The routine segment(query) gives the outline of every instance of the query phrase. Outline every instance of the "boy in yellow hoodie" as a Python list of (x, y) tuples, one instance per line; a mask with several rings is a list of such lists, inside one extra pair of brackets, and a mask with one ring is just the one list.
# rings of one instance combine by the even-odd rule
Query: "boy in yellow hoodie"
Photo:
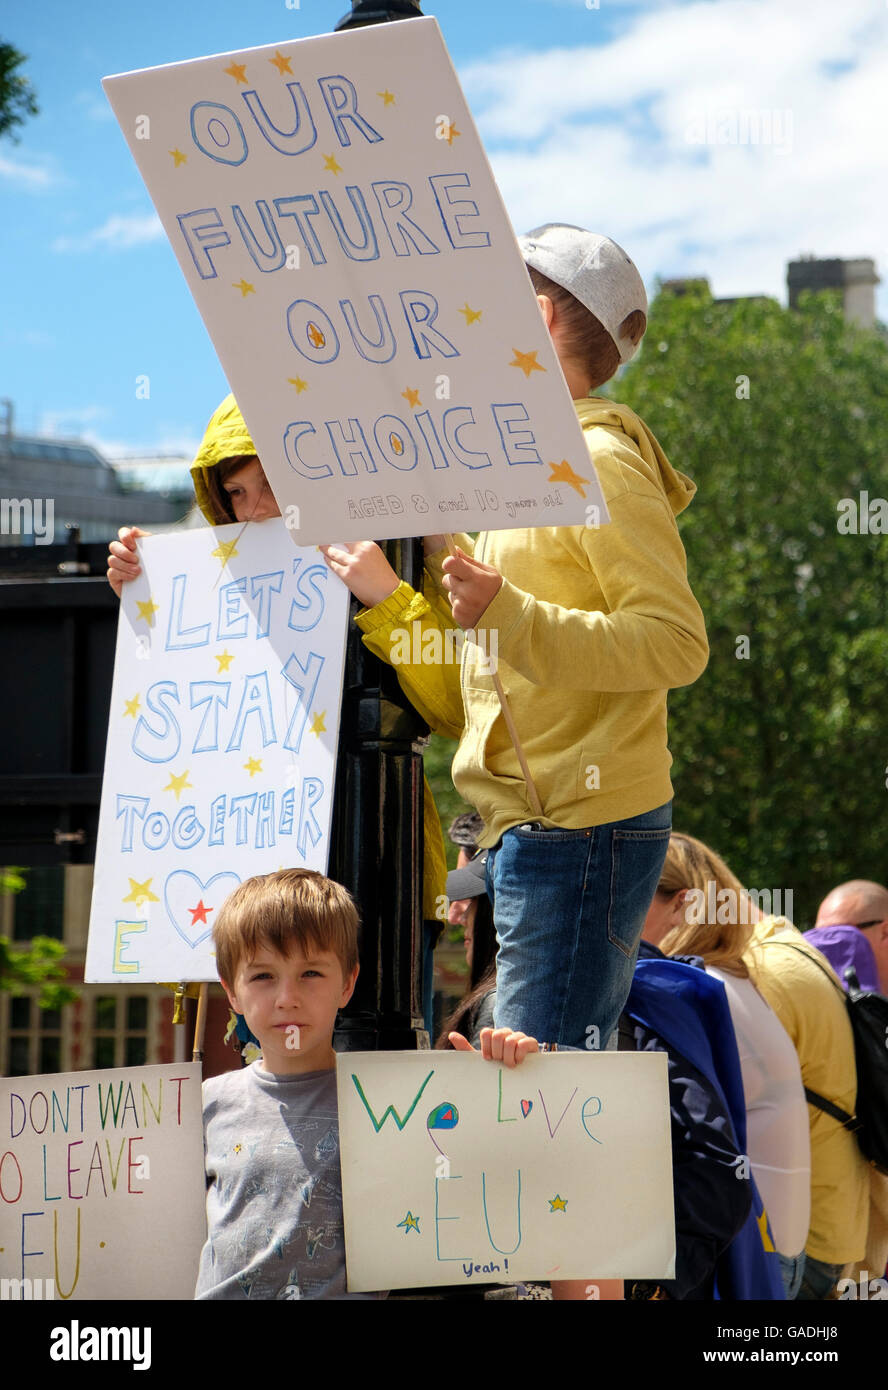
[(461, 739), (452, 770), (455, 787), (482, 816), (499, 949), (496, 1021), (565, 1047), (605, 1047), (628, 995), (643, 925), (669, 843), (672, 787), (666, 733), (667, 690), (694, 682), (705, 667), (708, 653), (703, 616), (687, 581), (685, 554), (674, 518), (694, 497), (695, 484), (672, 468), (652, 433), (629, 408), (589, 396), (635, 354), (646, 326), (647, 302), (641, 277), (627, 254), (611, 240), (568, 225), (546, 224), (519, 241), (611, 514), (608, 524), (491, 532), (473, 542), (460, 536), (457, 554), (447, 555), (443, 536), (426, 538), (426, 594), (413, 594), (371, 544), (325, 549), (327, 560), (369, 610), (357, 616), (368, 646), (388, 660), (404, 628), (446, 624), (440, 598), (446, 593), (459, 626), (496, 633), (498, 669), (543, 811), (536, 811), (504, 721), (486, 655), (469, 641), (463, 647), (460, 698), (453, 664), (398, 664), (399, 680), (430, 725)]

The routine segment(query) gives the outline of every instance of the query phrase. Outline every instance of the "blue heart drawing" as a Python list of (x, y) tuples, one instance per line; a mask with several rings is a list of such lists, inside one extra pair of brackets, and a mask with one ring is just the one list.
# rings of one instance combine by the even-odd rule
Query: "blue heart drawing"
[(169, 918), (177, 933), (193, 949), (210, 937), (215, 914), (227, 897), (241, 881), (233, 872), (220, 872), (204, 883), (194, 874), (186, 870), (177, 870), (168, 876), (164, 889), (164, 901)]

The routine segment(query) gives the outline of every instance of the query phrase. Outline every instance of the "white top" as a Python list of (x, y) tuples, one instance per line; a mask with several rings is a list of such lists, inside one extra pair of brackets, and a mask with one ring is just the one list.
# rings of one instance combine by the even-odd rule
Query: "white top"
[(748, 979), (741, 979), (712, 966), (706, 971), (724, 984), (737, 1040), (747, 1114), (747, 1143), (751, 1167), (768, 1215), (777, 1251), (792, 1258), (804, 1249), (808, 1233), (810, 1213), (810, 1146), (808, 1113), (797, 1053), (790, 1037), (776, 1015)]

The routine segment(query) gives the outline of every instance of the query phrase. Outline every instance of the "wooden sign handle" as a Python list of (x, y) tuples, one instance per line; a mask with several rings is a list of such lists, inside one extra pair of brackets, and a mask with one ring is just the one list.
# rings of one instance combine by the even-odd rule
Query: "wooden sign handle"
[(208, 996), (208, 982), (200, 983), (197, 1005), (193, 1054), (192, 1061), (197, 1062), (203, 1061), (203, 1052), (206, 1023)]
[[(492, 671), (492, 679), (499, 701), (508, 732), (517, 756), (525, 781), (532, 810), (539, 816), (543, 814), (542, 805), (533, 780), (508, 701), (497, 671)], [(452, 533), (443, 533), (448, 550), (452, 556), (456, 553)]]

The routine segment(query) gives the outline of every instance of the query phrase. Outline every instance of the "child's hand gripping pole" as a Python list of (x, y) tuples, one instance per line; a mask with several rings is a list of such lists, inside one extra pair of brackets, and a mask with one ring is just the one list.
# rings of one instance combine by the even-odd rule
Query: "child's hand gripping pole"
[[(531, 807), (535, 814), (542, 816), (542, 805), (533, 780), (504, 689), (497, 672), (492, 670), (491, 675), (509, 735), (514, 747), (526, 784)], [(453, 539), (452, 533), (444, 533), (444, 540), (451, 555), (457, 554)]]

